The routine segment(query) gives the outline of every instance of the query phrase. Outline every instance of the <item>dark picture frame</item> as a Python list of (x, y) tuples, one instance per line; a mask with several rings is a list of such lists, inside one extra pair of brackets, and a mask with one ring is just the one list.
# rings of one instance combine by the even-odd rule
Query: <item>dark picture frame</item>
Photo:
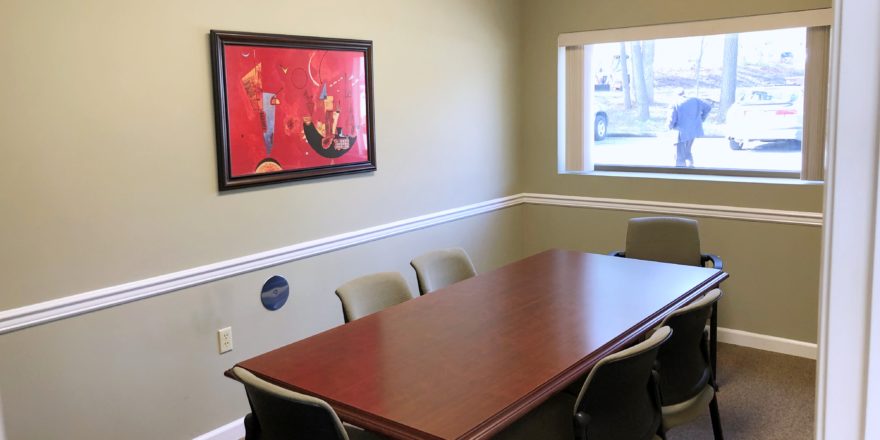
[(211, 30), (210, 37), (217, 146), (218, 182), (221, 191), (275, 183), (376, 170), (372, 57), (372, 41)]

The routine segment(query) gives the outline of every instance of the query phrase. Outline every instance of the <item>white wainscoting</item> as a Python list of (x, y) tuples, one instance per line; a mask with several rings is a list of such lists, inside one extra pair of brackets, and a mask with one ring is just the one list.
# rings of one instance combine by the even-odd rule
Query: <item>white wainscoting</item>
[(522, 193), (375, 226), (198, 267), (37, 303), (0, 312), (0, 334), (6, 333), (143, 299), (173, 292), (238, 275), (279, 265), (397, 235), (523, 204), (629, 211), (663, 214), (814, 226), (822, 226), (822, 213), (749, 208), (714, 205), (706, 205), (546, 194)]

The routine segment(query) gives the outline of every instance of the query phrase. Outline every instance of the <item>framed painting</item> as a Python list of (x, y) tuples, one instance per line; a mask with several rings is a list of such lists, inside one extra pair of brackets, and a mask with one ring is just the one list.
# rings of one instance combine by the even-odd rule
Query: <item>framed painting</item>
[(219, 187), (221, 191), (286, 181), (376, 170), (372, 75), (372, 41), (219, 31), (212, 30), (210, 34), (215, 104)]

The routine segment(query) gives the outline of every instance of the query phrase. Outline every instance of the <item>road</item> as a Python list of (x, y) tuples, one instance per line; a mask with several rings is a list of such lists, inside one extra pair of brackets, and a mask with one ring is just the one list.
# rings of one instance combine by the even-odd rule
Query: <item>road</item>
[[(798, 145), (790, 142), (763, 143), (755, 142), (746, 144), (743, 150), (736, 151), (731, 149), (726, 138), (700, 138), (695, 140), (692, 152), (695, 166), (699, 168), (712, 168), (798, 172), (801, 168), (801, 151)], [(675, 165), (675, 147), (671, 137), (608, 137), (602, 141), (595, 142), (591, 152), (593, 164), (614, 165), (671, 167)]]

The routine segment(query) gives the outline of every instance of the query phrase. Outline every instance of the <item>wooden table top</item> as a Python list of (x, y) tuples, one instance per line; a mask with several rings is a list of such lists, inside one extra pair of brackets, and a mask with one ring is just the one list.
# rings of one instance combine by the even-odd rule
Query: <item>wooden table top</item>
[(490, 437), (589, 370), (599, 359), (621, 348), (660, 322), (665, 315), (719, 284), (728, 275), (718, 270), (558, 250), (546, 251), (256, 357), (238, 364), (259, 376), (281, 386), (327, 400), (344, 421), (399, 439), (481, 439)]

